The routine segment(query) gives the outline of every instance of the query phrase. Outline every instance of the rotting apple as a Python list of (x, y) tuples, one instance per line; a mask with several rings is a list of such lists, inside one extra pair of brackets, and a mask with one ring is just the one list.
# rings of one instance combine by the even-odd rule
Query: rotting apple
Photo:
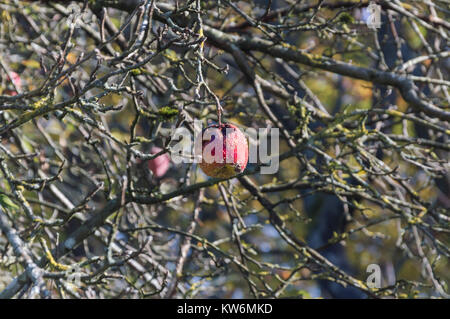
[(224, 123), (219, 125), (211, 125), (202, 131), (202, 158), (199, 166), (206, 175), (217, 178), (228, 178), (244, 171), (247, 165), (248, 159), (248, 144), (245, 136), (241, 130), (233, 124)]

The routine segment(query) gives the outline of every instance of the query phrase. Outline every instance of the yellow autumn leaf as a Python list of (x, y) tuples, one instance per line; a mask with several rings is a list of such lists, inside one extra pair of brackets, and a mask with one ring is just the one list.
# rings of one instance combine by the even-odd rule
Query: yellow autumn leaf
[(40, 63), (38, 61), (34, 60), (25, 60), (21, 62), (23, 63), (22, 64), (27, 67), (32, 68), (40, 68)]
[(68, 53), (67, 57), (67, 61), (72, 64), (75, 64), (77, 60), (77, 56), (73, 53)]

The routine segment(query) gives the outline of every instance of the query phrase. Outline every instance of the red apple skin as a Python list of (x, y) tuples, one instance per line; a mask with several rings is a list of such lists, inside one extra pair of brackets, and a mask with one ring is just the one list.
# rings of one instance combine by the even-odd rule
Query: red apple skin
[[(169, 154), (165, 153), (153, 159), (148, 161), (148, 166), (149, 168), (152, 172), (155, 177), (160, 178), (164, 176), (168, 170), (170, 166), (170, 159)], [(153, 146), (150, 151), (151, 154), (156, 154), (163, 150), (159, 147)]]
[[(224, 123), (221, 125), (210, 125), (203, 131), (202, 137), (206, 138), (204, 134), (208, 129), (217, 129), (218, 138), (222, 140), (223, 144), (222, 153), (222, 162), (216, 162), (215, 151), (213, 148), (210, 154), (205, 154), (205, 147), (214, 140), (215, 136), (210, 140), (203, 140), (202, 145), (202, 160), (199, 164), (200, 167), (205, 174), (211, 177), (218, 178), (229, 178), (244, 171), (248, 162), (248, 144), (245, 136), (239, 128), (232, 124)], [(209, 156), (213, 156), (214, 161), (209, 163), (204, 159)]]
[[(22, 86), (22, 82), (20, 77), (16, 72), (12, 71), (10, 73), (12, 77), (12, 81), (16, 87), (20, 90), (21, 90)], [(5, 90), (5, 94), (8, 95), (13, 96), (17, 95), (17, 92), (14, 90)], [(9, 80), (10, 80), (9, 76), (8, 79)]]

